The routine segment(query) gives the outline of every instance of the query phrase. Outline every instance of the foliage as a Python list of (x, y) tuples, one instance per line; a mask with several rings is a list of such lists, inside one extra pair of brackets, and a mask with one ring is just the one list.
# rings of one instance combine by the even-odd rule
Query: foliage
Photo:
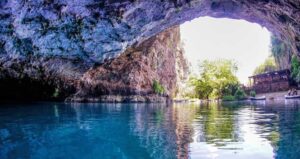
[(196, 92), (195, 88), (190, 83), (190, 81), (188, 81), (184, 88), (186, 89), (181, 90), (182, 92), (182, 97), (185, 98), (191, 98), (191, 99), (195, 98), (199, 98), (197, 93)]
[(292, 50), (290, 46), (287, 42), (285, 42), (273, 35), (271, 37), (271, 44), (270, 48), (272, 55), (275, 59), (276, 64), (277, 64), (280, 69), (286, 69), (287, 66), (289, 66), (290, 59), (292, 54)]
[(225, 95), (229, 95), (233, 96), (237, 90), (238, 90), (240, 86), (238, 82), (234, 83), (231, 83), (225, 86), (222, 90), (222, 94)]
[(164, 87), (157, 81), (155, 80), (154, 79), (153, 84), (152, 88), (153, 86), (153, 91), (157, 94), (163, 94), (165, 91)]
[(212, 93), (214, 88), (213, 87), (212, 83), (208, 80), (204, 78), (199, 79), (195, 77), (191, 77), (190, 80), (191, 85), (194, 86), (194, 93), (196, 94), (192, 96), (202, 99), (209, 99), (210, 94)]
[(251, 92), (250, 90), (250, 95), (251, 97), (255, 97), (256, 96), (256, 92), (252, 90)]
[(293, 56), (291, 62), (291, 76), (296, 82), (300, 82), (300, 63), (297, 57), (295, 56)]
[(60, 94), (60, 92), (58, 88), (55, 88), (55, 89), (52, 96), (55, 98), (57, 98)]
[(271, 37), (271, 50), (272, 54), (276, 59), (276, 57), (280, 57), (284, 55), (286, 51), (287, 48), (286, 47), (285, 43), (273, 35)]
[(268, 72), (275, 71), (278, 69), (277, 65), (276, 65), (274, 57), (271, 56), (269, 57), (265, 60), (263, 64), (260, 65), (255, 69), (254, 74), (257, 75), (255, 74), (260, 74)]
[(223, 59), (221, 60), (210, 61), (206, 60), (199, 64), (200, 72), (200, 73), (199, 77), (191, 77), (190, 80), (190, 84), (195, 87), (194, 88), (198, 98), (203, 99), (207, 99), (210, 97), (215, 97), (219, 98), (223, 96), (224, 95), (232, 95), (234, 91), (239, 83), (237, 78), (234, 73), (238, 70), (237, 65), (232, 61)]
[(246, 95), (246, 93), (244, 92), (245, 91), (239, 88), (235, 93), (234, 95), (237, 100), (240, 100), (245, 99)]
[(235, 97), (231, 95), (226, 95), (222, 97), (222, 100), (225, 101), (234, 101), (235, 99)]

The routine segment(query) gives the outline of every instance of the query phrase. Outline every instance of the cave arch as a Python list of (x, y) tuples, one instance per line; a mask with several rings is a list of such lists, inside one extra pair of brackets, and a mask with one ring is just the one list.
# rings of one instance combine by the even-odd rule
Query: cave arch
[[(81, 81), (87, 82), (88, 92), (91, 86), (99, 85), (88, 76), (100, 65), (104, 66), (112, 59), (131, 52), (133, 47), (136, 51), (146, 50), (140, 47), (153, 42), (163, 45), (163, 41), (169, 40), (166, 35), (172, 35), (175, 42), (177, 35), (172, 33), (168, 34), (169, 30), (185, 22), (199, 17), (206, 16), (221, 18), (243, 19), (247, 21), (260, 24), (291, 46), (292, 52), (299, 55), (300, 51), (300, 1), (290, 0), (176, 0), (74, 0), (67, 1), (60, 0), (1, 0), (0, 6), (0, 79), (19, 79), (25, 76), (30, 80), (37, 79), (39, 83), (45, 79), (58, 79), (62, 81), (62, 87), (74, 87), (80, 95)], [(155, 42), (153, 37), (160, 37), (161, 42)], [(141, 88), (133, 88), (134, 93)], [(153, 54), (158, 55), (158, 51)], [(99, 75), (99, 79), (104, 78)], [(25, 64), (15, 66), (21, 63)]]
[[(300, 1), (290, 0), (245, 0), (241, 1), (233, 0), (140, 0), (107, 0), (103, 1), (85, 0), (68, 1), (56, 0), (34, 0), (30, 1), (18, 0), (10, 1), (6, 0), (0, 2), (0, 22), (1, 30), (0, 49), (3, 54), (32, 54), (44, 56), (58, 56), (71, 59), (80, 58), (89, 62), (102, 62), (107, 59), (113, 58), (117, 56), (128, 48), (149, 38), (173, 26), (181, 24), (185, 22), (201, 16), (224, 17), (236, 19), (242, 19), (262, 25), (285, 41), (291, 45), (293, 52), (298, 54), (300, 51)], [(13, 44), (14, 41), (17, 45)]]
[(248, 0), (244, 1), (226, 0), (215, 0), (211, 1), (207, 0), (201, 1), (182, 1), (173, 1), (174, 5), (174, 8), (169, 10), (164, 18), (164, 20), (159, 22), (158, 27), (155, 25), (147, 25), (153, 28), (147, 30), (141, 35), (147, 37), (156, 34), (154, 31), (163, 29), (173, 25), (179, 25), (187, 21), (189, 21), (199, 17), (208, 16), (216, 18), (222, 18), (241, 19), (245, 20), (249, 22), (256, 23), (267, 28), (271, 32), (291, 46), (293, 53), (297, 54), (300, 52), (299, 29), (300, 19), (299, 21), (300, 9), (300, 2), (292, 1), (278, 1), (266, 0), (256, 1)]
[[(199, 17), (206, 16), (221, 18), (242, 19), (253, 23), (257, 23), (262, 26), (265, 27), (275, 35), (290, 45), (294, 54), (298, 54), (300, 51), (299, 30), (300, 18), (300, 2), (292, 1), (272, 1), (268, 0), (258, 1), (249, 0), (243, 1), (228, 0), (200, 1), (182, 1), (178, 0), (168, 4), (174, 7), (165, 7), (167, 2), (163, 1), (161, 5), (168, 9), (164, 10), (162, 14), (164, 18), (161, 20), (151, 22), (142, 27), (142, 33), (141, 37), (146, 37), (154, 35), (164, 29), (174, 25), (179, 25), (187, 21), (189, 21)], [(148, 17), (156, 17), (156, 13), (152, 11)], [(150, 10), (158, 10), (153, 7), (145, 9)], [(144, 6), (157, 6), (152, 3), (146, 5)]]

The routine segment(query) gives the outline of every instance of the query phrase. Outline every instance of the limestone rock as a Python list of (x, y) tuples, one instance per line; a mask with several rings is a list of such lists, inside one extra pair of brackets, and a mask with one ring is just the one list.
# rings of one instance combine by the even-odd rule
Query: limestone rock
[[(119, 100), (116, 98), (117, 101), (149, 101), (148, 97), (141, 99), (131, 99), (132, 96), (141, 98), (150, 94), (154, 95), (153, 87), (153, 83), (156, 79), (164, 87), (165, 91), (164, 96), (171, 97), (175, 95), (178, 82), (187, 76), (184, 69), (188, 69), (187, 62), (184, 57), (182, 48), (180, 48), (180, 31), (178, 26), (167, 30), (149, 39), (137, 46), (131, 48), (127, 50), (118, 57), (112, 60), (109, 60), (91, 69), (84, 74), (81, 81), (77, 94), (72, 98), (81, 99), (92, 97), (97, 97), (103, 101), (104, 101), (103, 96), (111, 95), (109, 97), (117, 97), (114, 95), (131, 96), (125, 99)], [(111, 99), (107, 100), (111, 102)]]
[[(156, 51), (148, 50), (158, 57), (144, 58), (145, 51), (137, 46), (146, 45), (148, 39), (172, 27), (201, 16), (224, 17), (242, 19), (259, 24), (267, 28), (290, 46), (293, 54), (299, 55), (300, 51), (300, 0), (245, 0), (241, 1), (233, 0), (125, 0), (104, 0), (100, 1), (92, 0), (0, 0), (0, 79), (2, 83), (0, 87), (3, 91), (0, 96), (4, 95), (6, 90), (11, 86), (19, 87), (28, 89), (28, 81), (34, 81), (48, 88), (57, 87), (62, 90), (73, 90), (64, 92), (77, 92), (77, 95), (108, 94), (115, 94), (118, 88), (120, 93), (139, 94), (151, 92), (150, 85), (151, 80), (157, 78), (167, 89), (167, 94), (172, 96), (177, 80), (168, 80), (178, 77), (172, 77), (175, 73), (174, 69), (159, 70), (176, 63), (173, 58), (163, 64), (152, 59), (167, 56), (162, 54), (169, 51), (165, 50), (160, 54), (158, 50), (160, 46), (150, 47)], [(132, 60), (136, 55), (138, 60), (129, 62), (128, 68), (134, 71), (126, 71), (124, 77), (116, 74), (119, 70), (123, 73), (120, 65), (125, 66), (125, 60)], [(110, 60), (121, 56), (121, 65)], [(96, 86), (104, 89), (98, 92), (83, 92), (90, 90), (94, 91)], [(53, 93), (53, 88), (46, 92)], [(22, 80), (26, 82), (19, 84)], [(12, 94), (16, 91), (10, 90)], [(149, 78), (145, 78), (146, 73)]]
[(51, 57), (56, 56), (70, 59), (79, 58), (83, 59), (88, 63), (100, 62), (117, 56), (135, 43), (139, 43), (172, 26), (177, 25), (201, 16), (226, 17), (237, 19), (244, 19), (249, 21), (258, 23), (266, 27), (275, 34), (279, 35), (291, 45), (295, 53), (300, 53), (300, 1), (296, 0), (262, 0), (258, 1), (248, 0), (239, 1), (233, 0), (169, 0), (165, 1), (157, 0), (141, 0), (137, 1), (129, 0), (104, 0), (100, 1), (90, 0), (32, 0), (28, 1), (22, 0), (2, 0), (0, 3), (0, 44), (1, 56), (9, 56), (18, 57), (27, 56), (31, 54)]

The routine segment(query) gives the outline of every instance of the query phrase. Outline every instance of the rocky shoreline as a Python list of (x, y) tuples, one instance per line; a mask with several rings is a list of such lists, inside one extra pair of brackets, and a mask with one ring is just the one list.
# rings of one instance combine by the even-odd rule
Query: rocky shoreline
[(70, 102), (87, 103), (167, 103), (172, 101), (169, 97), (152, 94), (153, 95), (144, 95), (146, 96), (140, 95), (130, 95), (126, 96), (116, 95), (105, 95), (97, 97), (74, 97), (68, 98), (64, 101), (66, 102)]

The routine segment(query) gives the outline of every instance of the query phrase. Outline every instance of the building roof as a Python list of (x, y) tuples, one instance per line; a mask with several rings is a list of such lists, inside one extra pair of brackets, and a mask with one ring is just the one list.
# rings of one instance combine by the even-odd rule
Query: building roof
[(289, 69), (285, 69), (281, 70), (269, 72), (264, 73), (255, 75), (253, 76), (247, 77), (250, 78), (265, 77), (267, 76), (279, 74), (286, 73), (290, 71)]

